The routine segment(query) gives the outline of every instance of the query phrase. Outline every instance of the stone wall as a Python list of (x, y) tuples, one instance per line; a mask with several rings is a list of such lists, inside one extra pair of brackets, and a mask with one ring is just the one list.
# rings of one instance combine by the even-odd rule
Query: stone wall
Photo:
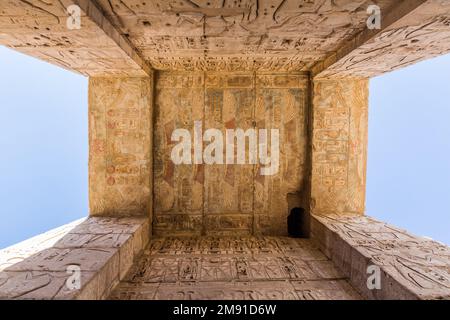
[[(156, 80), (155, 112), (154, 206), (155, 210), (153, 225), (154, 232), (159, 235), (188, 234), (276, 234), (283, 235), (287, 233), (286, 219), (288, 213), (287, 194), (303, 191), (306, 173), (306, 148), (307, 138), (306, 121), (308, 90), (308, 79), (305, 75), (296, 73), (269, 74), (241, 73), (167, 72), (160, 72)], [(280, 164), (278, 173), (271, 176), (262, 176), (259, 172), (260, 166), (251, 164), (239, 165), (212, 164), (174, 165), (170, 157), (172, 148), (176, 143), (171, 142), (171, 134), (175, 128), (185, 128), (194, 136), (194, 124), (196, 120), (201, 121), (204, 130), (214, 128), (221, 130), (225, 136), (225, 129), (273, 128), (280, 130)]]
[(89, 188), (90, 214), (94, 216), (103, 215), (116, 216), (139, 215), (149, 216), (151, 212), (152, 198), (152, 125), (153, 81), (151, 77), (121, 78), (108, 77), (104, 78), (89, 78)]
[(313, 121), (312, 148), (311, 209), (313, 213), (320, 214), (353, 213), (364, 214), (365, 206), (365, 196), (368, 118), (368, 80), (363, 80), (314, 81), (313, 98)]
[(28, 300), (43, 299), (104, 299), (108, 297), (112, 290), (125, 276), (135, 260), (146, 246), (149, 240), (149, 219), (140, 217), (111, 218), (107, 217), (91, 217), (86, 219), (82, 219), (49, 231), (7, 248), (0, 250), (0, 299), (24, 299)]
[[(309, 78), (303, 73), (265, 73), (243, 72), (238, 73), (172, 72), (163, 71), (156, 74), (155, 90), (152, 78), (90, 78), (90, 203), (92, 215), (149, 215), (154, 205), (153, 229), (157, 235), (251, 234), (287, 235), (287, 216), (292, 203), (321, 214), (345, 212), (364, 214), (367, 131), (368, 80), (315, 81), (312, 90), (312, 126), (309, 126)], [(236, 164), (204, 164), (202, 158), (199, 163), (175, 165), (171, 158), (171, 152), (176, 143), (170, 139), (174, 129), (187, 129), (194, 138), (194, 121), (200, 121), (203, 132), (211, 128), (219, 129), (225, 138), (225, 129), (280, 129), (280, 158), (279, 171), (273, 175), (260, 175), (260, 164)], [(153, 90), (155, 91), (155, 114), (152, 118)], [(152, 161), (151, 149), (156, 157)], [(204, 141), (202, 148), (210, 144)], [(156, 143), (152, 148), (153, 135)]]
[[(345, 275), (356, 290), (366, 299), (408, 299), (436, 300), (450, 299), (450, 247), (432, 240), (416, 236), (399, 228), (366, 216), (354, 215), (318, 215), (312, 217), (312, 238), (322, 250)], [(369, 277), (373, 275), (377, 276), (379, 280), (376, 288), (367, 284), (377, 284)]]

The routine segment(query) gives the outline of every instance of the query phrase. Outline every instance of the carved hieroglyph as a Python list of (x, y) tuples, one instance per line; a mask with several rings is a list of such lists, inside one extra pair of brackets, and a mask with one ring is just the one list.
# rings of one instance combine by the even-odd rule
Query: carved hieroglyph
[[(149, 220), (145, 218), (130, 217), (119, 218), (92, 217), (87, 219), (82, 219), (34, 237), (16, 245), (0, 250), (0, 299), (99, 299), (106, 298), (117, 283), (126, 275), (134, 260), (147, 245), (149, 237)], [(79, 270), (78, 274), (68, 272), (69, 268), (74, 268)], [(71, 282), (77, 275), (80, 276), (77, 288), (76, 282)]]
[[(304, 186), (307, 137), (306, 133), (307, 91), (308, 85), (307, 78), (301, 74), (205, 73), (160, 72), (157, 78), (155, 105), (156, 118), (155, 130), (154, 227), (155, 232), (161, 235), (176, 234), (247, 234), (258, 233), (283, 235), (287, 233), (286, 218), (288, 213), (287, 194), (302, 191)], [(248, 164), (244, 165), (221, 164), (207, 165), (202, 164), (184, 165), (174, 165), (170, 157), (175, 142), (170, 141), (173, 130), (179, 128), (189, 129), (193, 138), (194, 121), (202, 121), (204, 130), (211, 128), (220, 129), (225, 137), (225, 129), (280, 129), (280, 164), (278, 173), (272, 176), (260, 176), (259, 165)]]
[[(124, 36), (119, 33), (103, 15), (100, 8), (92, 1), (64, 0), (57, 1), (23, 0), (1, 0), (0, 5), (0, 43), (23, 53), (39, 58), (67, 69), (91, 76), (119, 75), (124, 76), (144, 76), (150, 72), (150, 68), (140, 55)], [(67, 8), (72, 5), (78, 5), (80, 9), (80, 20), (81, 24), (79, 29), (68, 28), (69, 14)]]
[[(449, 33), (450, 5), (447, 0), (258, 0), (225, 1), (221, 0), (147, 0), (62, 0), (58, 1), (24, 0), (2, 0), (0, 4), (0, 43), (68, 69), (92, 76), (117, 75), (141, 76), (150, 73), (151, 68), (169, 70), (264, 71), (310, 71), (319, 78), (336, 77), (371, 77), (450, 51), (450, 37)], [(366, 25), (369, 15), (366, 10), (372, 4), (378, 5), (381, 11), (382, 30), (369, 30)], [(67, 26), (68, 14), (67, 7), (74, 4), (80, 5), (82, 29), (70, 30)]]
[(364, 214), (367, 146), (368, 106), (368, 80), (356, 80), (328, 81), (314, 81), (313, 98), (313, 122), (312, 145), (311, 209), (313, 213), (327, 214), (348, 212)]
[(341, 0), (337, 1), (325, 0), (249, 0), (231, 1), (213, 0), (209, 1), (165, 0), (149, 0), (144, 2), (136, 0), (98, 0), (106, 15), (156, 69), (181, 70), (221, 70), (226, 71), (247, 70), (270, 71), (298, 71), (307, 70), (316, 62), (325, 57), (328, 52), (336, 49), (340, 43), (364, 28), (368, 15), (366, 11), (369, 4), (378, 4), (384, 11), (395, 1), (387, 0)]
[[(326, 216), (314, 216), (312, 220), (312, 235), (325, 253), (332, 259), (334, 263), (345, 275), (349, 276), (353, 286), (367, 298), (374, 299), (450, 299), (450, 247), (431, 240), (415, 236), (405, 231), (369, 217), (350, 215), (328, 215)], [(368, 275), (368, 266), (380, 266), (381, 289), (377, 290), (369, 290), (366, 284)]]
[(121, 78), (109, 77), (107, 78), (90, 78), (89, 87), (89, 161), (90, 211), (91, 215), (150, 215), (152, 202), (152, 131), (153, 77)]
[(408, 66), (425, 59), (438, 56), (450, 52), (450, 2), (446, 0), (410, 0), (406, 1), (400, 1), (390, 10), (380, 12), (384, 27), (381, 31), (376, 30), (372, 32), (365, 30), (351, 40), (343, 43), (337, 51), (329, 53), (324, 61), (316, 64), (312, 69), (313, 74), (319, 78), (372, 77)]
[(186, 238), (159, 238), (152, 240), (144, 254), (134, 265), (127, 277), (122, 281), (110, 297), (112, 299), (181, 299), (185, 300), (202, 299), (285, 300), (357, 299), (361, 298), (348, 283), (346, 279), (316, 247), (308, 240), (296, 240), (288, 238), (264, 237), (190, 237)]

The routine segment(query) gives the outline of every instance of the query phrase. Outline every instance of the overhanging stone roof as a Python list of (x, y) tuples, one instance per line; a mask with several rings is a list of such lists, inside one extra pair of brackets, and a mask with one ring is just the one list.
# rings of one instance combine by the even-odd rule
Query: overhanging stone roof
[[(375, 1), (357, 0), (276, 1), (266, 0), (225, 1), (221, 0), (200, 1), (182, 0), (173, 1), (103, 0), (66, 0), (45, 2), (36, 0), (5, 0), (0, 3), (0, 43), (25, 53), (86, 75), (147, 75), (151, 68), (158, 69), (183, 70), (312, 71), (314, 75), (322, 77), (371, 77), (431, 57), (450, 51), (450, 2), (443, 0), (379, 0)], [(68, 14), (66, 8), (73, 4), (79, 5), (82, 11), (82, 26), (80, 30), (69, 30), (66, 25)], [(380, 6), (382, 17), (382, 29), (370, 30), (365, 26), (369, 15), (366, 10), (371, 3)]]

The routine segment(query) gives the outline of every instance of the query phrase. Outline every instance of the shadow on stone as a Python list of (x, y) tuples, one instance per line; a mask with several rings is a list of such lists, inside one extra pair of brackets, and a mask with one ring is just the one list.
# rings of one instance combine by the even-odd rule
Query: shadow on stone
[(308, 234), (306, 225), (307, 223), (307, 219), (306, 214), (304, 209), (299, 207), (296, 207), (292, 208), (289, 215), (287, 219), (288, 228), (288, 232), (289, 236), (296, 238), (308, 238)]

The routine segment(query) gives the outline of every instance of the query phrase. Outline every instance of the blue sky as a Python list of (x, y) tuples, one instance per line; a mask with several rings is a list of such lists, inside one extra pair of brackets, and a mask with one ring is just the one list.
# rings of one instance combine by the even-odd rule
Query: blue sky
[[(51, 65), (0, 46), (0, 162), (0, 248), (10, 245), (84, 216), (88, 215), (88, 155), (87, 78)], [(367, 214), (411, 231), (450, 244), (450, 102), (450, 54), (421, 63), (411, 67), (372, 79), (369, 116), (369, 145), (367, 187)]]
[(368, 170), (367, 183), (367, 214), (401, 227), (418, 235), (427, 236), (450, 245), (450, 92), (450, 54), (436, 58), (372, 79), (370, 85), (369, 136)]
[(7, 246), (87, 215), (88, 153), (87, 78), (81, 76), (0, 46), (0, 205), (0, 248)]

